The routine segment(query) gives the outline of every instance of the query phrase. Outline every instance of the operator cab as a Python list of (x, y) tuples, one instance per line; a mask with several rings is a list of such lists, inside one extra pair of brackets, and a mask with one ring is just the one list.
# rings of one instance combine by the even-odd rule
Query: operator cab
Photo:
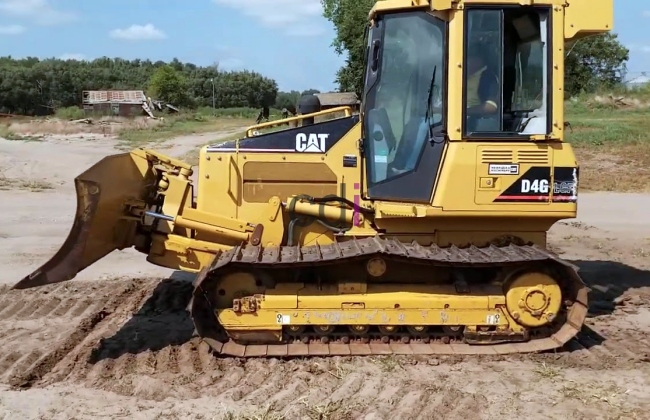
[(376, 15), (367, 35), (365, 82), (362, 107), (365, 114), (362, 131), (366, 166), (367, 194), (370, 199), (430, 203), (447, 138), (447, 95), (462, 95), (463, 110), (452, 110), (454, 114), (462, 113), (462, 137), (468, 140), (492, 140), (496, 139), (525, 140), (530, 136), (550, 133), (549, 68), (549, 29), (547, 25), (550, 7), (467, 6), (463, 12), (465, 21), (463, 69), (463, 89), (448, 84), (448, 23), (444, 14), (421, 11), (394, 12)]

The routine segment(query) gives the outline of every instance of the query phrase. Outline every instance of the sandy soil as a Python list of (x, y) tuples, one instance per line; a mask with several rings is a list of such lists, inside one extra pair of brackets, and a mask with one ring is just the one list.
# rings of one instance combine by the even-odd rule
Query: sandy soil
[[(215, 358), (195, 336), (185, 308), (191, 292), (191, 277), (147, 264), (142, 255), (132, 251), (116, 252), (86, 270), (71, 282), (23, 291), (6, 290), (56, 252), (70, 229), (75, 206), (72, 178), (105, 155), (116, 152), (114, 140), (86, 135), (82, 137), (55, 137), (36, 142), (0, 140), (0, 206), (3, 216), (0, 237), (0, 419), (65, 419), (74, 418), (197, 419), (244, 418), (267, 419), (468, 419), (592, 419), (647, 418), (650, 407), (650, 225), (644, 217), (650, 195), (582, 193), (578, 220), (556, 224), (550, 233), (551, 247), (580, 266), (582, 274), (592, 289), (589, 321), (577, 340), (557, 353), (508, 357), (401, 357), (337, 358), (282, 361)], [(175, 139), (159, 148), (178, 157), (218, 136), (213, 134)]]

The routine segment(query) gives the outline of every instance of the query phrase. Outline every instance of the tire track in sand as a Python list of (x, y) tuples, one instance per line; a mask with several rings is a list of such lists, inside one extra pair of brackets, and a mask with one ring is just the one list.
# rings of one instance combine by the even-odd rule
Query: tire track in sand
[(18, 386), (29, 386), (48, 372), (72, 350), (94, 327), (107, 314), (138, 287), (138, 283), (130, 280), (109, 280), (97, 284), (85, 283), (70, 283), (51, 285), (25, 290), (3, 290), (0, 294), (0, 382)]
[[(214, 401), (263, 409), (269, 405), (277, 412), (298, 415), (333, 412), (355, 415), (372, 414), (377, 418), (390, 418), (395, 415), (418, 418), (441, 414), (466, 415), (465, 407), (477, 408), (486, 403), (478, 393), (445, 385), (444, 377), (440, 373), (471, 362), (531, 362), (601, 369), (604, 365), (622, 367), (641, 362), (637, 356), (648, 349), (645, 333), (602, 327), (618, 325), (626, 313), (616, 312), (588, 320), (588, 326), (571, 346), (575, 349), (545, 354), (509, 356), (450, 356), (433, 358), (401, 356), (358, 358), (344, 357), (283, 360), (273, 359), (248, 360), (216, 357), (210, 354), (208, 346), (193, 335), (193, 326), (186, 309), (192, 290), (191, 282), (169, 279), (161, 281), (141, 281), (129, 289), (123, 288), (120, 298), (95, 300), (95, 305), (83, 312), (79, 309), (92, 300), (85, 290), (78, 290), (74, 296), (62, 289), (48, 298), (30, 296), (32, 300), (42, 299), (43, 305), (36, 311), (17, 309), (10, 305), (0, 316), (13, 312), (12, 319), (34, 320), (47, 313), (51, 314), (71, 300), (77, 303), (65, 310), (69, 318), (81, 312), (81, 319), (88, 319), (100, 309), (106, 316), (82, 329), (81, 340), (71, 339), (77, 346), (59, 345), (64, 350), (51, 360), (59, 362), (47, 373), (51, 363), (38, 363), (44, 356), (36, 354), (19, 360), (12, 351), (6, 351), (0, 361), (32, 373), (28, 384), (39, 386), (64, 381), (79, 383), (89, 387), (152, 400), (162, 400), (168, 397), (186, 399), (210, 396)], [(114, 297), (117, 282), (93, 292), (100, 294), (109, 288)], [(609, 355), (611, 359), (603, 359), (602, 355)]]

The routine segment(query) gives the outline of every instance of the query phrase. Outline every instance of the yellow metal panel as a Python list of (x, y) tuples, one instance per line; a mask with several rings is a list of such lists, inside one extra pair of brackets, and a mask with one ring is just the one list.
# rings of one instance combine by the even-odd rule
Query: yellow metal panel
[(375, 3), (370, 11), (369, 16), (371, 20), (375, 14), (381, 13), (389, 11), (398, 11), (404, 9), (429, 7), (429, 1), (425, 0), (382, 0)]
[(452, 0), (431, 0), (431, 10), (437, 11), (441, 11), (451, 9), (452, 7)]
[[(363, 309), (311, 310), (304, 309), (283, 311), (261, 310), (255, 313), (248, 313), (240, 314), (228, 309), (218, 311), (218, 320), (225, 329), (250, 329), (273, 330), (285, 325), (430, 325), (447, 325), (451, 326), (462, 325), (497, 326), (502, 327), (508, 325), (508, 316), (502, 308), (488, 309), (462, 309), (432, 310), (428, 309), (422, 310), (411, 310), (387, 309), (383, 311)], [(514, 325), (509, 325), (514, 329), (521, 329)], [(283, 320), (283, 324), (278, 324), (278, 319)]]
[(211, 262), (217, 250), (226, 250), (230, 247), (221, 244), (206, 242), (174, 235), (170, 235), (167, 237), (163, 235), (153, 235), (151, 249), (147, 261), (153, 264), (173, 269), (179, 269), (184, 271), (196, 273)]
[[(320, 168), (327, 167), (327, 173), (335, 176), (337, 195), (342, 195), (353, 203), (356, 197), (358, 202), (363, 205), (363, 201), (359, 197), (361, 192), (360, 187), (362, 166), (357, 143), (361, 135), (361, 127), (359, 122), (325, 154), (295, 153), (248, 153), (240, 152), (238, 156), (238, 172), (244, 175), (244, 168), (251, 163), (266, 162), (276, 165), (290, 163), (305, 167), (313, 165)], [(238, 219), (252, 222), (256, 222), (268, 204), (245, 202), (245, 205), (238, 209)], [(302, 184), (297, 182), (293, 191), (290, 191), (292, 195), (305, 194), (311, 194), (313, 189), (307, 184)], [(355, 167), (344, 167), (342, 162), (345, 155), (355, 155), (359, 164)], [(219, 212), (218, 207), (219, 203), (216, 197), (223, 188), (221, 187), (212, 192), (216, 199), (211, 205), (215, 212)], [(318, 224), (314, 223), (312, 227), (320, 233), (322, 231)], [(211, 156), (226, 155), (226, 153), (215, 153)], [(334, 178), (327, 179), (329, 186)], [(244, 182), (241, 174), (239, 183)], [(287, 189), (283, 188), (282, 192), (287, 194)]]
[(564, 62), (565, 50), (564, 46), (565, 42), (564, 35), (564, 8), (560, 7), (554, 7), (551, 14), (552, 34), (552, 42), (553, 50), (551, 55), (552, 67), (552, 81), (551, 100), (552, 106), (551, 115), (552, 121), (550, 137), (554, 139), (564, 140)]
[(241, 174), (237, 172), (237, 166), (231, 164), (231, 155), (225, 153), (219, 154), (207, 153), (207, 145), (201, 149), (199, 159), (199, 167), (197, 179), (197, 190), (196, 207), (200, 210), (217, 214), (227, 217), (236, 217), (240, 198), (236, 193), (236, 187), (241, 181)]
[(438, 293), (434, 294), (398, 292), (384, 293), (370, 286), (367, 295), (354, 295), (350, 294), (332, 295), (325, 301), (322, 296), (315, 295), (299, 296), (299, 309), (340, 309), (346, 303), (363, 303), (366, 309), (380, 310), (397, 307), (404, 309), (445, 309), (445, 305), (452, 309), (464, 309), (487, 308), (490, 301), (486, 296), (481, 296), (476, 293), (465, 296), (452, 294), (453, 290), (449, 290), (448, 293)]
[[(503, 151), (503, 153), (513, 153), (513, 159), (524, 159), (520, 169), (520, 174), (532, 165), (543, 166), (537, 144), (505, 141), (500, 143), (492, 142), (488, 144), (481, 142), (450, 142), (433, 200), (428, 216), (445, 215), (452, 217), (506, 217), (513, 216), (531, 218), (545, 218), (549, 217), (566, 218), (575, 217), (575, 211), (569, 203), (554, 203), (546, 205), (519, 203), (495, 204), (489, 199), (493, 199), (508, 185), (503, 185), (505, 179), (499, 180), (501, 189), (479, 190), (480, 178), (489, 176), (487, 170), (488, 164), (481, 163), (481, 151), (486, 150)], [(572, 149), (565, 143), (557, 143), (549, 153), (552, 159), (560, 159), (564, 162), (575, 162), (575, 156)], [(476, 193), (468, 193), (468, 188), (476, 189)], [(441, 222), (441, 228), (448, 222)]]
[[(362, 304), (367, 309), (381, 309), (390, 308), (413, 309), (425, 308), (436, 309), (454, 309), (489, 308), (491, 297), (493, 304), (505, 304), (501, 287), (488, 285), (480, 286), (472, 286), (472, 293), (468, 295), (459, 295), (453, 285), (412, 284), (408, 286), (408, 291), (404, 291), (404, 285), (398, 284), (387, 284), (367, 283), (365, 293), (349, 293), (341, 294), (338, 284), (324, 284), (317, 288), (313, 285), (307, 285), (298, 292), (298, 309), (340, 309), (344, 304), (357, 303)], [(282, 288), (269, 290), (262, 308), (268, 309), (279, 308), (275, 299), (282, 298), (282, 290), (291, 290), (291, 285), (281, 284)]]
[[(511, 205), (511, 203), (493, 203), (494, 199), (516, 181), (527, 171), (532, 167), (552, 167), (553, 149), (544, 144), (523, 144), (519, 143), (507, 145), (480, 145), (477, 150), (476, 171), (476, 181), (477, 189), (475, 195), (475, 203), (481, 205), (488, 205), (492, 204), (500, 207)], [(513, 174), (490, 174), (490, 165), (496, 165), (504, 169), (510, 165), (517, 165), (517, 172)], [(487, 180), (491, 180), (491, 185), (487, 185)], [(535, 203), (537, 207), (541, 203)], [(503, 170), (497, 172), (505, 172)]]
[(304, 283), (279, 283), (272, 289), (267, 290), (264, 296), (264, 301), (262, 304), (264, 308), (287, 309), (297, 309), (299, 304), (298, 301), (298, 296), (300, 292), (304, 287)]
[[(450, 11), (448, 52), (448, 68), (447, 101), (447, 110), (448, 136), (451, 141), (461, 140), (462, 136), (462, 113), (463, 105), (462, 101), (463, 83), (463, 45), (462, 40), (464, 36), (464, 12), (461, 10)], [(460, 40), (456, 43), (452, 40)]]
[[(198, 210), (224, 218), (264, 225), (263, 244), (273, 243), (278, 244), (284, 234), (282, 225), (269, 218), (269, 200), (276, 196), (285, 201), (291, 195), (307, 194), (317, 196), (323, 196), (323, 188), (327, 188), (327, 194), (341, 195), (353, 202), (357, 202), (363, 206), (370, 206), (361, 199), (361, 187), (362, 166), (358, 145), (361, 129), (360, 123), (356, 125), (325, 154), (261, 152), (208, 152), (206, 148), (201, 149), (197, 205)], [(311, 242), (317, 240), (320, 244), (330, 243), (333, 239), (331, 234), (323, 235), (324, 231), (321, 225), (313, 222), (309, 227), (297, 229), (294, 238)], [(362, 217), (361, 226), (352, 228), (348, 233), (357, 235), (374, 234)], [(359, 164), (355, 167), (343, 167), (344, 156), (355, 155)], [(198, 239), (219, 241), (221, 239), (201, 234)], [(336, 210), (334, 215), (339, 215), (340, 211)]]
[(566, 39), (578, 38), (590, 35), (598, 34), (607, 32), (613, 30), (613, 24), (614, 4), (613, 0), (571, 0), (565, 9), (565, 13), (564, 30)]

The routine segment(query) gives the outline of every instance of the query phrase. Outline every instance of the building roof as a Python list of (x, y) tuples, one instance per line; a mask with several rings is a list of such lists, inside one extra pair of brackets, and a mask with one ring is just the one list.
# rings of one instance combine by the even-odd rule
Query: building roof
[(333, 93), (320, 93), (316, 94), (322, 106), (338, 106), (355, 105), (359, 103), (356, 93), (352, 92), (345, 92), (337, 93), (331, 92)]
[(83, 91), (83, 103), (87, 104), (106, 103), (125, 103), (140, 104), (146, 101), (146, 96), (142, 90), (105, 90), (101, 91)]

